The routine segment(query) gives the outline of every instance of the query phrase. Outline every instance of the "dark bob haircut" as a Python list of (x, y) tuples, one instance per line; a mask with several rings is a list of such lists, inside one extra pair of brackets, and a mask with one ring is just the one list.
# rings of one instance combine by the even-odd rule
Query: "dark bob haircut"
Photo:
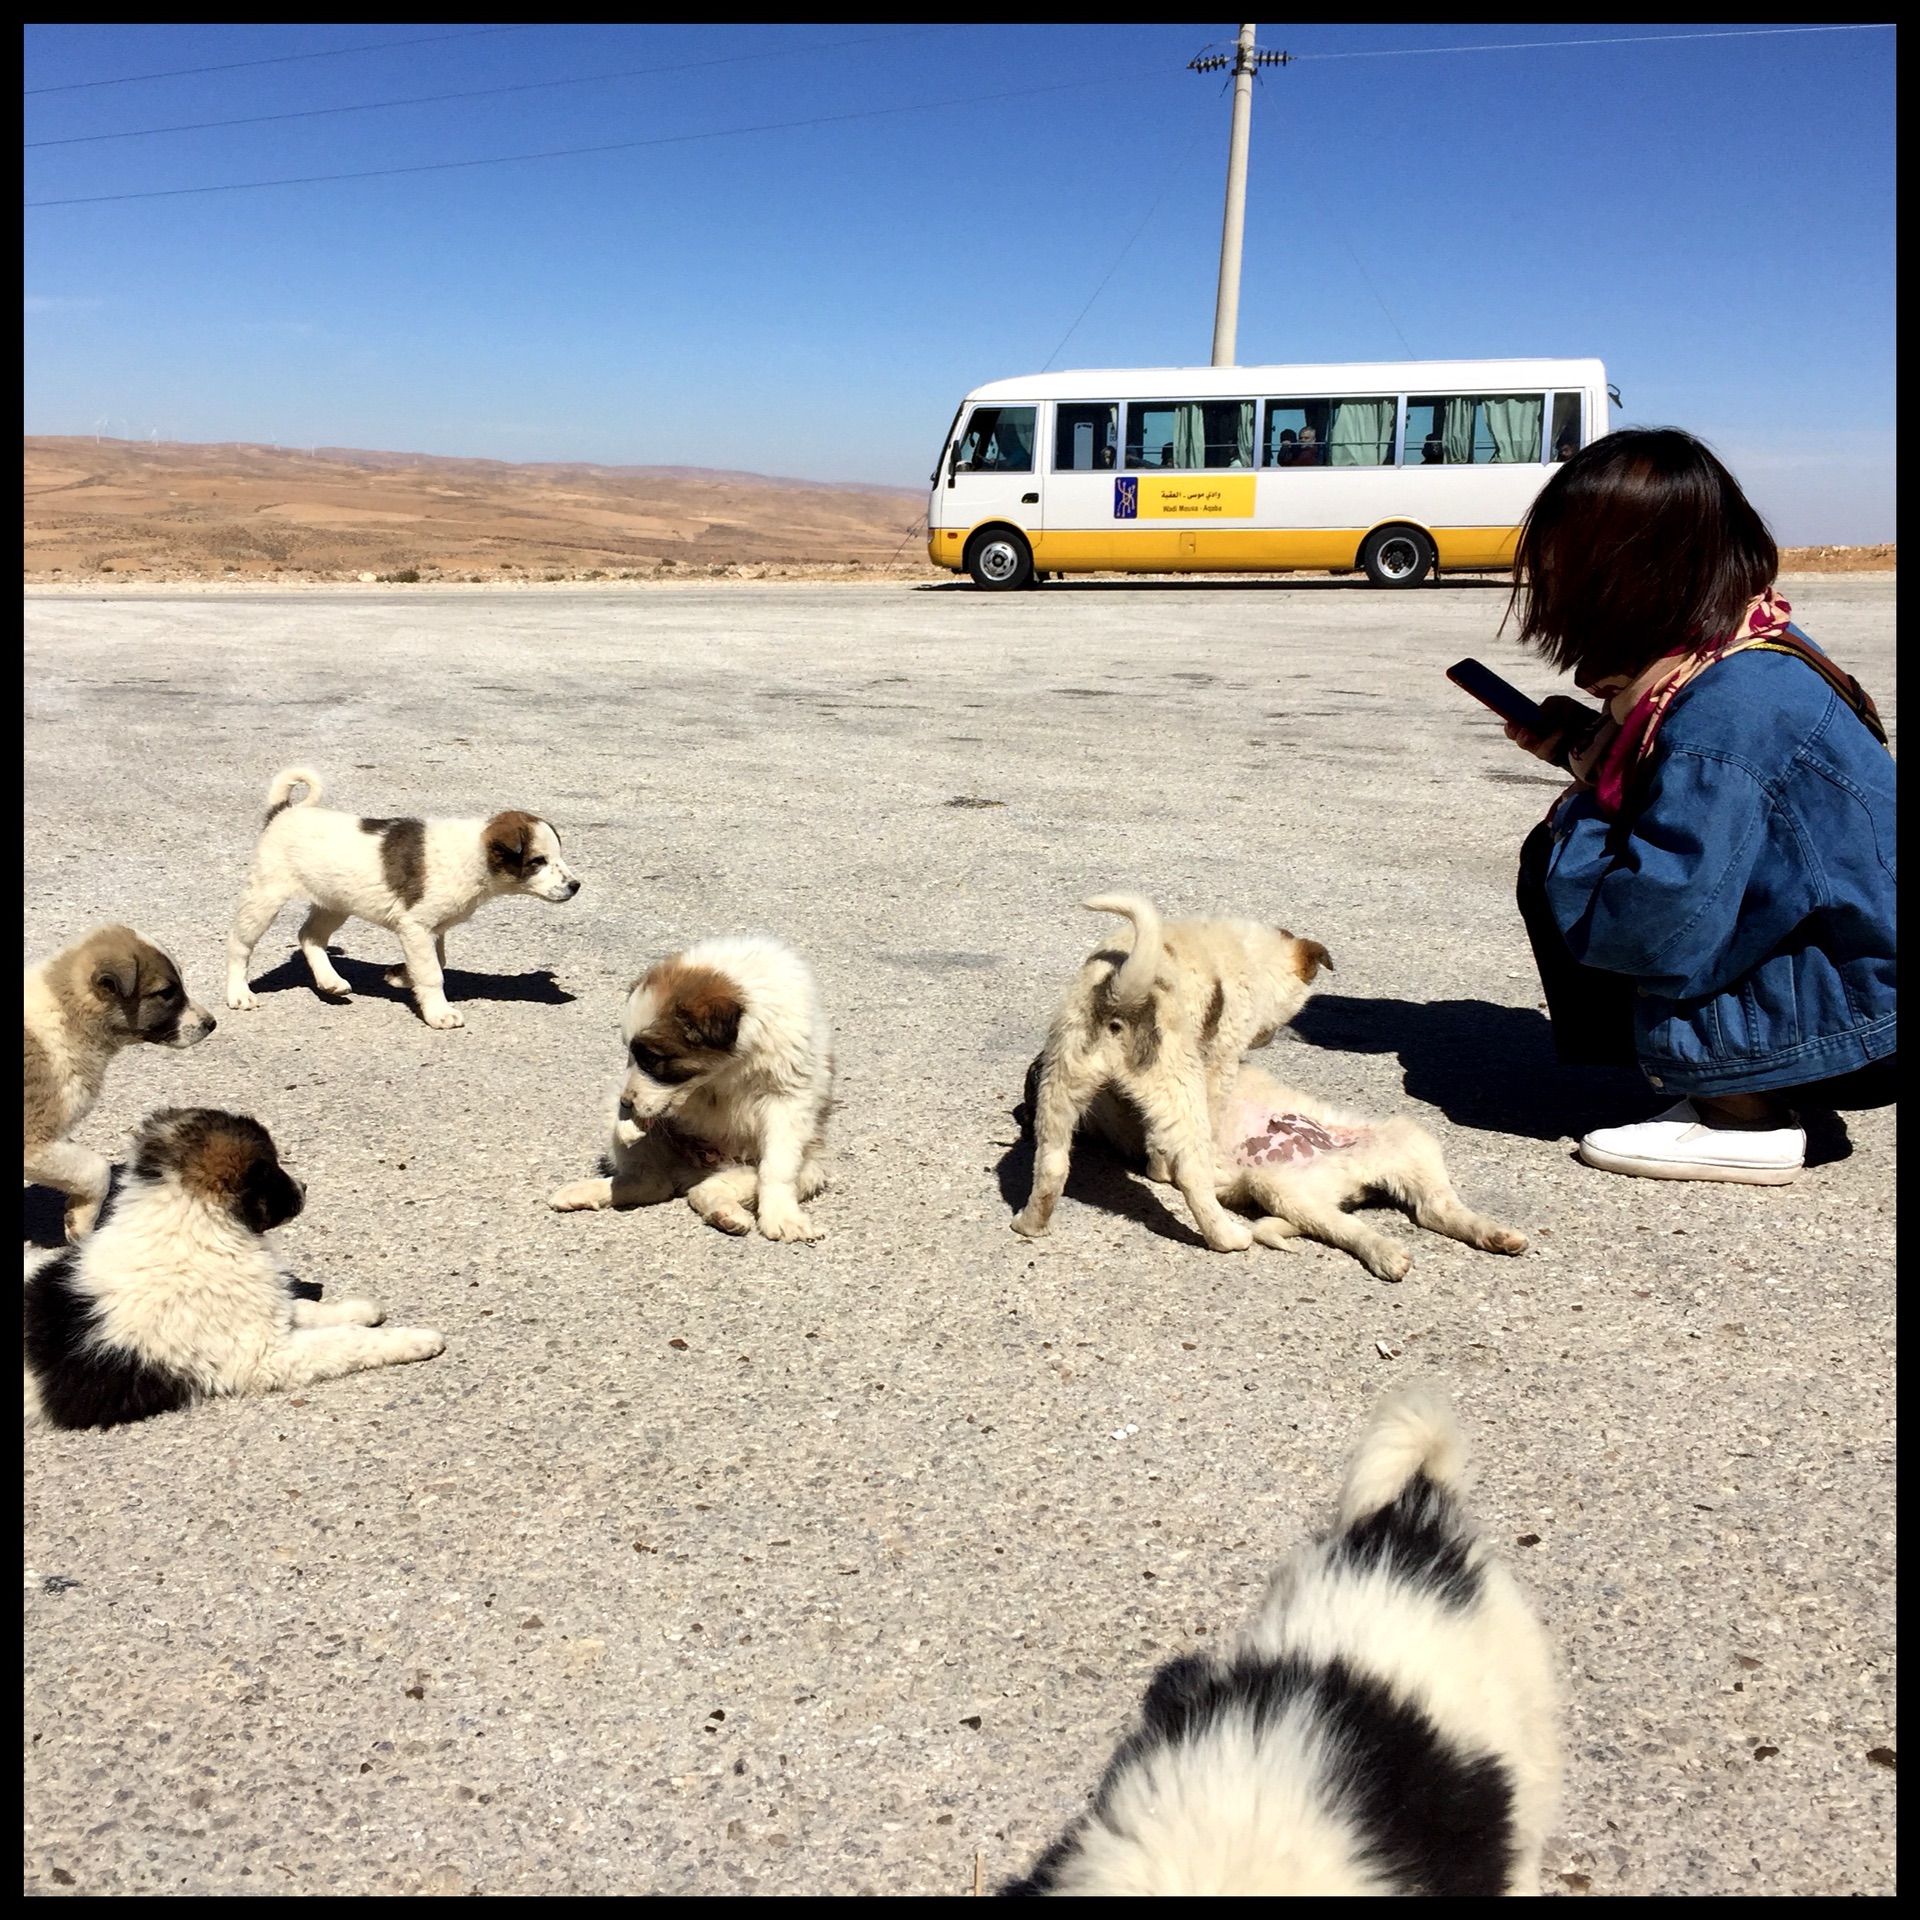
[(1749, 602), (1771, 585), (1779, 568), (1776, 542), (1727, 469), (1704, 444), (1683, 430), (1662, 428), (1619, 430), (1592, 443), (1559, 466), (1532, 504), (1518, 536), (1510, 612), (1520, 614), (1519, 637), (1583, 685), (1618, 674), (1636, 676), (1654, 660), (1683, 647), (1715, 641), (1731, 633)]

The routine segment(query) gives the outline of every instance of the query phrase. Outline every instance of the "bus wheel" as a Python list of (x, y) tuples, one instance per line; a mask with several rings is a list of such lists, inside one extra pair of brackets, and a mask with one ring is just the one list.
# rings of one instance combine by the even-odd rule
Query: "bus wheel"
[(1031, 548), (1017, 531), (1001, 528), (982, 531), (968, 545), (965, 556), (966, 569), (976, 586), (988, 590), (1003, 590), (1023, 587), (1029, 583), (1033, 572)]
[(1368, 537), (1361, 551), (1360, 562), (1372, 583), (1379, 587), (1412, 587), (1424, 580), (1432, 568), (1436, 557), (1432, 543), (1415, 527), (1391, 527), (1378, 530)]

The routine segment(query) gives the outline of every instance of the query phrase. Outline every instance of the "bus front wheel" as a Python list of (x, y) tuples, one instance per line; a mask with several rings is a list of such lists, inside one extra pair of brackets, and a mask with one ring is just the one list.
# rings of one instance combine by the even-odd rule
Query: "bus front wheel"
[(965, 567), (976, 587), (987, 590), (1006, 590), (1026, 586), (1033, 577), (1032, 551), (1025, 539), (1015, 530), (1000, 528), (981, 531), (969, 542), (965, 556)]
[(1372, 583), (1379, 587), (1413, 587), (1426, 579), (1435, 561), (1435, 550), (1430, 540), (1416, 528), (1400, 526), (1380, 529), (1371, 534), (1361, 549), (1360, 563)]

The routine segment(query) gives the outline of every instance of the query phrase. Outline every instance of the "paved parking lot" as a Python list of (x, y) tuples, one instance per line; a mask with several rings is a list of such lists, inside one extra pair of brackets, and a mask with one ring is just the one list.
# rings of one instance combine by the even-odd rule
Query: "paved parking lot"
[[(448, 1335), (439, 1360), (97, 1435), (29, 1434), (25, 1458), (26, 1886), (80, 1892), (962, 1892), (1019, 1870), (1084, 1799), (1154, 1665), (1243, 1621), (1277, 1555), (1327, 1517), (1345, 1452), (1376, 1395), (1416, 1371), (1450, 1383), (1480, 1465), (1479, 1512), (1540, 1602), (1569, 1679), (1568, 1785), (1546, 1892), (1891, 1893), (1895, 1869), (1893, 1659), (1894, 1114), (1859, 1115), (1797, 1186), (1771, 1190), (1635, 1182), (1582, 1169), (1570, 1136), (1647, 1107), (1630, 1078), (1556, 1069), (1510, 890), (1515, 852), (1555, 789), (1440, 672), (1470, 651), (1540, 693), (1550, 684), (1496, 633), (1502, 595), (1470, 582), (1395, 597), (1318, 579), (1288, 584), (1072, 585), (995, 598), (945, 586), (32, 597), (27, 601), (26, 958), (119, 917), (168, 946), (221, 1027), (195, 1052), (122, 1058), (81, 1137), (109, 1153), (158, 1104), (230, 1104), (264, 1119), (310, 1188), (307, 1213), (279, 1236), (298, 1273)], [(1009, 1115), (1057, 994), (1106, 924), (1074, 903), (1125, 886), (1175, 912), (1269, 917), (1328, 945), (1338, 968), (1266, 1064), (1323, 1096), (1430, 1124), (1466, 1200), (1534, 1236), (1528, 1255), (1502, 1261), (1378, 1215), (1416, 1254), (1396, 1287), (1328, 1248), (1209, 1254), (1173, 1198), (1084, 1155), (1050, 1240), (1009, 1233), (1029, 1165)], [(629, 1215), (552, 1216), (544, 1194), (595, 1161), (625, 985), (650, 955), (733, 928), (784, 934), (814, 959), (837, 1025), (840, 1098), (817, 1246), (724, 1240), (678, 1205)], [(323, 771), (333, 803), (372, 814), (543, 811), (587, 884), (571, 906), (500, 903), (451, 938), (449, 989), (468, 1027), (439, 1035), (379, 983), (389, 937), (349, 924), (350, 1005), (320, 1003), (289, 961), (291, 909), (255, 955), (259, 1011), (219, 1006), (225, 935), (272, 773), (301, 760)], [(1786, 584), (1802, 622), (1895, 713), (1893, 578), (1829, 576)]]

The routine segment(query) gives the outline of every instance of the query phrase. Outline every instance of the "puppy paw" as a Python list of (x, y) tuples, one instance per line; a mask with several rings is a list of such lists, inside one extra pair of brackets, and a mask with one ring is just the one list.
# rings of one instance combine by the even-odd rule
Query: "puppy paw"
[(388, 1334), (395, 1363), (405, 1363), (429, 1359), (443, 1353), (446, 1343), (443, 1335), (435, 1329), (394, 1329)]
[(407, 990), (411, 984), (404, 966), (397, 966), (386, 971), (382, 977), (385, 985), (396, 989)]
[(231, 1009), (242, 1010), (256, 1009), (258, 1002), (257, 996), (247, 986), (229, 987), (226, 998), (226, 1003)]
[(1268, 1217), (1255, 1222), (1251, 1230), (1255, 1244), (1267, 1247), (1299, 1251), (1299, 1229), (1288, 1221), (1272, 1217)]
[(1488, 1250), (1507, 1255), (1516, 1255), (1528, 1250), (1529, 1242), (1526, 1236), (1514, 1229), (1502, 1227), (1492, 1231), (1483, 1243)]
[(435, 1030), (449, 1030), (464, 1027), (466, 1023), (462, 1014), (457, 1010), (450, 1007), (443, 1007), (431, 1012), (423, 1012), (424, 1023)]
[(386, 1317), (383, 1308), (373, 1301), (361, 1299), (352, 1299), (335, 1303), (335, 1309), (343, 1323), (373, 1327), (382, 1325)]
[(605, 1208), (611, 1204), (611, 1182), (603, 1177), (573, 1182), (554, 1191), (548, 1198), (548, 1206), (555, 1211), (593, 1210)]
[(1042, 1237), (1048, 1232), (1050, 1223), (1048, 1219), (1038, 1216), (1029, 1208), (1014, 1216), (1010, 1223), (1011, 1230), (1023, 1237), (1029, 1239)]
[(796, 1209), (769, 1212), (763, 1205), (758, 1222), (761, 1233), (767, 1238), (778, 1241), (813, 1241), (822, 1237), (805, 1214)]
[(619, 1146), (630, 1150), (638, 1145), (644, 1137), (644, 1132), (635, 1121), (629, 1118), (618, 1118), (615, 1123), (613, 1130), (614, 1139)]
[(714, 1209), (702, 1216), (709, 1225), (722, 1232), (735, 1237), (744, 1237), (752, 1233), (755, 1224), (753, 1216), (739, 1208), (731, 1206), (722, 1206)]
[(1409, 1272), (1413, 1263), (1411, 1255), (1405, 1248), (1396, 1247), (1365, 1257), (1364, 1264), (1376, 1277), (1389, 1281), (1399, 1281)]
[(98, 1201), (87, 1201), (67, 1206), (64, 1217), (65, 1238), (69, 1244), (75, 1244), (91, 1232), (97, 1220), (102, 1203)]
[(1228, 1219), (1203, 1230), (1203, 1236), (1211, 1250), (1237, 1252), (1249, 1250), (1254, 1243), (1254, 1230), (1244, 1222)]

